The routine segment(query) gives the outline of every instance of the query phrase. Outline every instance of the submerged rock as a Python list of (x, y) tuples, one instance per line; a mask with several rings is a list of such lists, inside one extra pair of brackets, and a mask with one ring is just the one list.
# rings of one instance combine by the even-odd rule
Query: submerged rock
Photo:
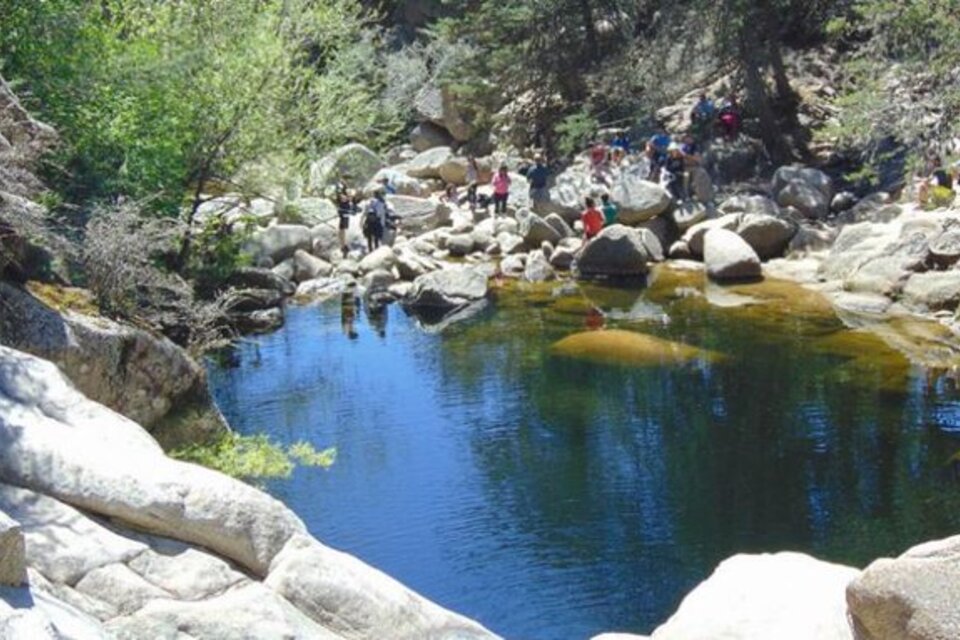
[(719, 354), (681, 343), (667, 340), (650, 335), (624, 330), (605, 330), (584, 332), (569, 336), (553, 344), (550, 348), (551, 353), (561, 356), (598, 362), (606, 364), (617, 364), (633, 366), (664, 366), (681, 365), (700, 360), (712, 361), (718, 358)]

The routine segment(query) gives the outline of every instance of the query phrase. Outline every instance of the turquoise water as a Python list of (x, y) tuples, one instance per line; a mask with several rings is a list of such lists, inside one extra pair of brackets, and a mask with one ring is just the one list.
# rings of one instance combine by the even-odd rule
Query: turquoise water
[[(557, 296), (548, 289), (503, 292), (484, 314), (437, 335), (426, 333), (397, 306), (371, 312), (352, 298), (290, 309), (284, 330), (246, 341), (209, 370), (215, 396), (230, 422), (242, 433), (265, 431), (280, 442), (309, 441), (318, 447), (337, 446), (339, 457), (331, 470), (303, 468), (267, 489), (294, 509), (322, 541), (358, 556), (440, 603), (476, 619), (507, 638), (541, 639), (584, 638), (608, 629), (648, 633), (672, 613), (684, 595), (732, 553), (792, 549), (859, 566), (878, 556), (898, 553), (919, 541), (960, 532), (960, 489), (946, 460), (960, 447), (960, 396), (952, 379), (920, 371), (870, 333), (846, 331), (824, 305), (787, 287), (719, 292), (724, 296), (759, 295), (767, 304), (721, 309), (704, 303), (704, 286), (688, 275), (663, 278), (648, 290), (623, 291), (594, 287)], [(584, 360), (553, 353), (551, 343), (601, 325), (660, 337), (711, 350), (682, 365), (631, 358), (618, 342)]]

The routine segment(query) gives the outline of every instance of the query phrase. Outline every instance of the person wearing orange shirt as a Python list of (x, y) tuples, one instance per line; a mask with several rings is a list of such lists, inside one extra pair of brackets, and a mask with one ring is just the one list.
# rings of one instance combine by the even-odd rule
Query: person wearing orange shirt
[(588, 241), (600, 233), (604, 225), (604, 216), (596, 206), (595, 200), (588, 196), (585, 200), (586, 209), (581, 215), (581, 221), (583, 225), (584, 235), (584, 240)]

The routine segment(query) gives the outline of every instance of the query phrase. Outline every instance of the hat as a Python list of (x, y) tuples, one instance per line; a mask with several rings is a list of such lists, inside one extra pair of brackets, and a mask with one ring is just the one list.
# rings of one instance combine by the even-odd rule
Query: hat
[(675, 151), (682, 151), (682, 148), (680, 144), (676, 142), (671, 142), (666, 150), (670, 152)]

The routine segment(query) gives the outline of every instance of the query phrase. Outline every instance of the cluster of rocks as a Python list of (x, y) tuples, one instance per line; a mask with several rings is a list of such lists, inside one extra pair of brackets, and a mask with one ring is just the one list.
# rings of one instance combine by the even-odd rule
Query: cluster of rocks
[(303, 523), (281, 503), (254, 488), (210, 470), (166, 457), (157, 442), (134, 422), (81, 394), (51, 362), (0, 346), (0, 637), (15, 639), (175, 638), (179, 639), (280, 638), (426, 638), (473, 640), (496, 637), (478, 624), (439, 607), (353, 557), (326, 547), (308, 534)]
[(764, 640), (770, 638), (789, 640), (938, 640), (960, 637), (960, 611), (956, 606), (960, 585), (960, 536), (921, 545), (906, 552), (897, 559), (878, 559), (864, 570), (828, 563), (802, 554), (789, 552), (757, 555), (737, 555), (721, 563), (712, 575), (685, 597), (675, 614), (648, 637), (616, 632), (595, 636), (592, 640), (687, 640), (713, 638), (732, 640)]

